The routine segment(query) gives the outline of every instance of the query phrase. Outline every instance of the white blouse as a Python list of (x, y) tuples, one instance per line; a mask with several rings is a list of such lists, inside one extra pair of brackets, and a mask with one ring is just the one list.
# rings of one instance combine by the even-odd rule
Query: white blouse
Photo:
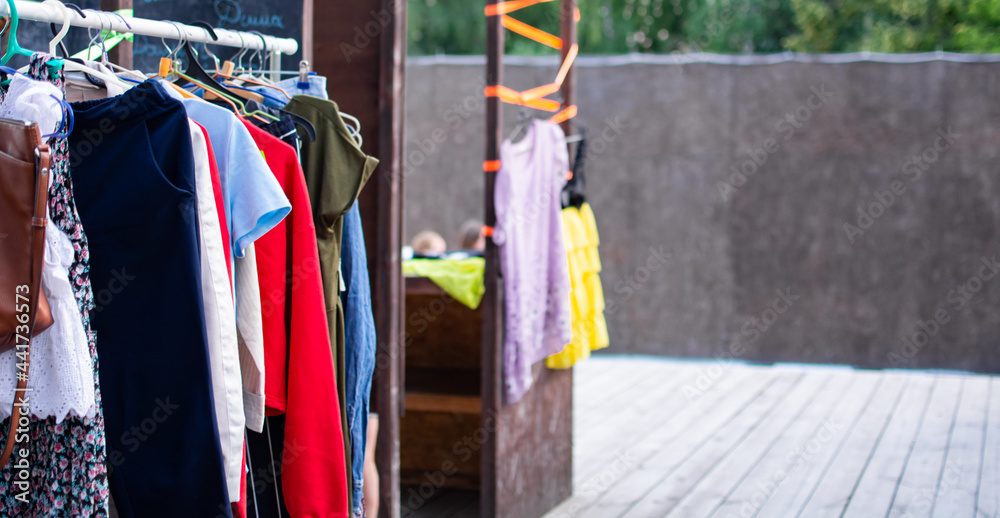
[(195, 166), (196, 196), (201, 266), (202, 288), (214, 404), (229, 494), (233, 501), (239, 501), (245, 422), (242, 394), (243, 390), (236, 330), (236, 316), (233, 295), (225, 260), (226, 248), (222, 238), (221, 227), (214, 195), (206, 136), (192, 120), (190, 126)]
[[(82, 317), (69, 280), (69, 269), (74, 259), (74, 250), (70, 238), (57, 228), (47, 214), (48, 220), (43, 258), (42, 287), (50, 306), (54, 321), (50, 327), (32, 339), (28, 381), (29, 413), (36, 418), (54, 417), (60, 422), (68, 415), (90, 418), (95, 415), (95, 374), (86, 333), (83, 327)], [(36, 122), (42, 134), (53, 133), (62, 119), (61, 92), (52, 84), (35, 81), (20, 75), (15, 75), (0, 107), (0, 116)], [(14, 349), (0, 353), (0, 401), (13, 401), (17, 380), (18, 352)], [(9, 418), (11, 407), (3, 404), (0, 408), (0, 418)]]

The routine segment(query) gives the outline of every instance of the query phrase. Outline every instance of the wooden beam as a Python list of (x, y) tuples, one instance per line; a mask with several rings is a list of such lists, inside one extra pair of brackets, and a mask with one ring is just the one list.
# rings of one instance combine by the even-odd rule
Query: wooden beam
[(405, 400), (406, 410), (411, 411), (445, 412), (480, 415), (481, 407), (482, 403), (480, 397), (468, 396), (462, 396), (413, 393), (411, 392), (406, 394)]
[[(108, 59), (112, 62), (122, 67), (129, 69), (133, 69), (133, 42), (127, 39), (124, 39), (108, 52)], [(100, 5), (100, 9), (104, 11), (111, 12), (117, 11), (123, 9), (133, 9), (133, 0), (101, 0)]]
[[(483, 311), (483, 329), (481, 371), (482, 416), (498, 416), (502, 408), (502, 339), (503, 317), (498, 246), (488, 238), (485, 251), (485, 291), (482, 303)], [(498, 451), (497, 430), (488, 428), (481, 451), (480, 515), (484, 518), (498, 517), (496, 480)], [(500, 16), (491, 16), (487, 18), (486, 65), (486, 86), (502, 85), (504, 34)], [(501, 104), (498, 97), (486, 97), (485, 162), (499, 162), (499, 149), (502, 138)], [(496, 225), (494, 198), (495, 171), (485, 171), (484, 224), (490, 228)], [(487, 5), (502, 4), (504, 0), (487, 0)]]
[(404, 330), (402, 324), (404, 305), (401, 258), (403, 214), (403, 151), (404, 79), (406, 48), (406, 2), (393, 0), (381, 0), (382, 12), (389, 16), (381, 34), (379, 59), (379, 157), (383, 165), (380, 173), (386, 179), (379, 182), (377, 197), (378, 228), (377, 289), (380, 297), (379, 320), (384, 336), (389, 339), (390, 367), (385, 370), (386, 378), (378, 388), (381, 402), (380, 421), (393, 429), (392, 433), (379, 438), (382, 465), (391, 467), (391, 477), (380, 477), (380, 516), (395, 518), (401, 515), (401, 499), (399, 479), (400, 417), (405, 407), (404, 381), (405, 351), (402, 346)]
[[(564, 62), (570, 49), (573, 44), (577, 43), (577, 23), (575, 19), (575, 12), (577, 8), (577, 0), (561, 0), (560, 14), (561, 34), (563, 45), (560, 51), (561, 58), (560, 62)], [(575, 72), (575, 66), (570, 68), (562, 86), (562, 107), (564, 108), (573, 104), (574, 100)], [(561, 125), (566, 135), (572, 134), (570, 120), (566, 120)]]
[(443, 296), (448, 294), (444, 290), (430, 279), (426, 277), (408, 276), (404, 277), (405, 287), (405, 293), (408, 295), (430, 295)]

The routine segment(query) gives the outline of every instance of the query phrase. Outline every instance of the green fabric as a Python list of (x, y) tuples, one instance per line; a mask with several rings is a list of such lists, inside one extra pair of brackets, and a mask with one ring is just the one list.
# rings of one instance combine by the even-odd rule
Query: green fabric
[(462, 259), (415, 259), (403, 262), (403, 274), (408, 275), (415, 275), (429, 278), (451, 296), (471, 309), (475, 309), (479, 306), (485, 290), (484, 281), (485, 263), (484, 258), (477, 257)]
[(340, 292), (340, 268), (343, 216), (353, 205), (378, 164), (378, 160), (365, 154), (350, 134), (335, 102), (310, 96), (297, 95), (293, 97), (283, 110), (302, 116), (312, 123), (316, 131), (316, 140), (311, 142), (303, 129), (298, 130), (302, 142), (301, 159), (316, 230), (319, 256), (334, 367), (336, 372), (349, 491), (353, 487), (350, 436), (347, 420), (346, 391), (344, 315)]

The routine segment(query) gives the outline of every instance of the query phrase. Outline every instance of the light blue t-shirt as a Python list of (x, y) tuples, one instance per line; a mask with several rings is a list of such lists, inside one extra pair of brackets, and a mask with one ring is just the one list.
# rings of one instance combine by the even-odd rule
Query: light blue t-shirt
[(243, 257), (246, 248), (281, 222), (291, 210), (291, 205), (245, 125), (229, 110), (200, 99), (186, 99), (170, 87), (165, 87), (166, 91), (172, 96), (182, 101), (189, 117), (204, 126), (211, 141), (219, 172), (223, 201), (230, 233), (231, 254), (237, 257)]

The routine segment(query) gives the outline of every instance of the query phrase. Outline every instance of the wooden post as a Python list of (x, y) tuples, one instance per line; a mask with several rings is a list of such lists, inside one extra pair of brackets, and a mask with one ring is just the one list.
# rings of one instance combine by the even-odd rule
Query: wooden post
[[(502, 339), (503, 317), (499, 256), (498, 246), (491, 239), (487, 239), (485, 253), (485, 291), (482, 303), (483, 311), (483, 330), (481, 358), (481, 415), (484, 420), (491, 416), (498, 416), (502, 410)], [(486, 97), (485, 174), (484, 221), (486, 226), (493, 228), (496, 224), (494, 200), (494, 188), (496, 171), (486, 165), (500, 161), (499, 149), (502, 138), (502, 115), (500, 98)], [(499, 445), (497, 438), (497, 429), (489, 430), (481, 450), (480, 516), (487, 518), (499, 516), (501, 510), (497, 508), (496, 480)], [(501, 16), (487, 16), (486, 65), (486, 83), (488, 87), (500, 85), (502, 81), (504, 42), (504, 30), (501, 24)], [(503, 0), (487, 0), (487, 5), (503, 4)]]
[[(108, 59), (112, 62), (122, 67), (129, 69), (133, 69), (133, 42), (127, 39), (124, 39), (108, 52)], [(112, 12), (124, 9), (133, 9), (133, 0), (101, 0), (100, 5), (100, 9), (104, 11)]]
[[(389, 367), (383, 371), (384, 377), (376, 388), (379, 404), (379, 433), (377, 451), (380, 479), (380, 517), (397, 518), (401, 513), (401, 499), (399, 479), (400, 463), (400, 416), (404, 407), (403, 377), (405, 356), (402, 320), (404, 309), (404, 294), (402, 280), (403, 166), (404, 73), (407, 41), (406, 34), (406, 1), (384, 0), (382, 6), (388, 19), (381, 34), (379, 61), (379, 142), (380, 174), (385, 180), (377, 179), (378, 245), (377, 271), (375, 287), (379, 300), (376, 317), (377, 326), (386, 343), (380, 346), (389, 356)], [(389, 428), (392, 433), (382, 433)]]
[[(571, 46), (577, 42), (577, 23), (575, 19), (575, 14), (577, 7), (577, 0), (561, 0), (560, 17), (560, 35), (563, 42), (563, 45), (560, 51), (561, 62), (565, 61)], [(575, 66), (570, 68), (562, 86), (562, 107), (565, 108), (573, 104), (574, 100)], [(562, 127), (566, 135), (572, 134), (570, 120), (562, 122)]]
[(304, 39), (311, 31), (313, 44), (302, 52), (311, 52), (313, 70), (326, 77), (329, 96), (344, 111), (359, 119), (364, 140), (363, 151), (380, 159), (380, 164), (362, 191), (358, 201), (364, 230), (378, 346), (372, 392), (372, 411), (379, 413), (379, 430), (376, 448), (376, 460), (379, 472), (380, 518), (400, 518), (399, 420), (401, 383), (399, 363), (402, 355), (402, 319), (403, 303), (401, 266), (403, 73), (405, 62), (406, 2), (401, 0), (355, 0), (350, 2), (316, 1), (304, 5), (306, 20), (320, 30), (304, 29)]

